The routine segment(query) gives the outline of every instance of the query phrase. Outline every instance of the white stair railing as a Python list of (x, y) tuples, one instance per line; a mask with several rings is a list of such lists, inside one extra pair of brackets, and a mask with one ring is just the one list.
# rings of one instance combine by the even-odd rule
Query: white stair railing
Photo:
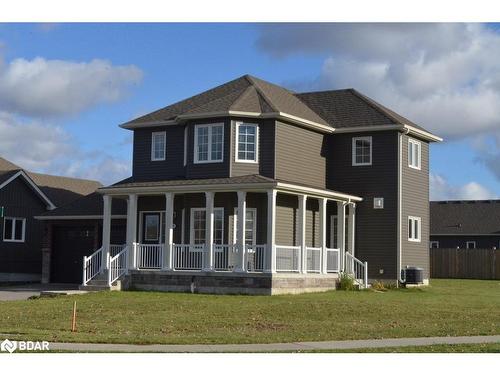
[(102, 253), (103, 249), (102, 247), (89, 256), (83, 256), (83, 285), (85, 286), (92, 279), (100, 273), (103, 267), (102, 260)]
[(108, 281), (108, 285), (110, 286), (123, 275), (127, 272), (128, 266), (128, 248), (126, 245), (119, 253), (109, 259), (109, 264)]
[(345, 255), (344, 272), (351, 275), (363, 288), (368, 288), (368, 266), (367, 262), (363, 262), (358, 259), (348, 252), (346, 252)]

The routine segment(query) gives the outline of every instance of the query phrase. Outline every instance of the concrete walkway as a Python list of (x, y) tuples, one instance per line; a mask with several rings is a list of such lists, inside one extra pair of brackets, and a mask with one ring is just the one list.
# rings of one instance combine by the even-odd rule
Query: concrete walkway
[(70, 284), (24, 284), (22, 285), (0, 286), (0, 301), (5, 301), (26, 300), (31, 297), (35, 296), (39, 296), (43, 293), (44, 294), (55, 293), (59, 294), (64, 293), (64, 294), (81, 293), (78, 289), (78, 285)]
[(500, 335), (495, 336), (473, 336), (451, 337), (408, 338), (388, 339), (362, 340), (306, 342), (259, 344), (195, 345), (146, 345), (112, 344), (72, 343), (60, 343), (50, 342), (50, 350), (60, 350), (89, 352), (93, 351), (112, 352), (174, 352), (178, 353), (189, 352), (197, 353), (204, 352), (255, 352), (294, 351), (328, 350), (349, 349), (374, 348), (388, 347), (417, 346), (440, 344), (469, 344), (492, 343), (500, 343)]

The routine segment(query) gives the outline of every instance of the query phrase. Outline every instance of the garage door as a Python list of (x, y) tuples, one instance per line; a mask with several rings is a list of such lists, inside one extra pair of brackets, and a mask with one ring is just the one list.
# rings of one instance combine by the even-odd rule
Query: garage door
[(51, 261), (51, 282), (62, 283), (82, 283), (82, 269), (83, 257), (91, 254), (94, 250), (94, 242), (95, 228), (92, 226), (55, 226), (53, 232), (53, 243)]

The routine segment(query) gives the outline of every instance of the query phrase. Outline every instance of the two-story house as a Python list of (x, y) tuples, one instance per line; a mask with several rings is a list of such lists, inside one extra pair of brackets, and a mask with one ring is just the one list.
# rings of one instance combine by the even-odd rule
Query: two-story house
[[(103, 222), (102, 247), (84, 260), (84, 284), (112, 283), (119, 278), (127, 286), (136, 289), (174, 290), (226, 293), (252, 293), (269, 294), (334, 289), (341, 270), (350, 273), (362, 284), (375, 279), (397, 282), (402, 268), (408, 265), (423, 267), (428, 280), (429, 194), (429, 142), (442, 139), (352, 89), (298, 94), (252, 76), (244, 76), (121, 125), (134, 133), (132, 177), (99, 190), (103, 197)], [(110, 223), (112, 206), (119, 200), (127, 202), (126, 242), (119, 252), (110, 252), (112, 232)]]

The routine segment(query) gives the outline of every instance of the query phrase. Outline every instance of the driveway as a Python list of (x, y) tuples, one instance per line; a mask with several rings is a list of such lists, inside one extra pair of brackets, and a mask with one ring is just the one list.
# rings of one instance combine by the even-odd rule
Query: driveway
[(0, 286), (0, 301), (6, 301), (25, 300), (33, 296), (39, 296), (41, 292), (50, 291), (78, 291), (78, 285), (74, 284), (24, 284), (26, 285), (4, 286)]

